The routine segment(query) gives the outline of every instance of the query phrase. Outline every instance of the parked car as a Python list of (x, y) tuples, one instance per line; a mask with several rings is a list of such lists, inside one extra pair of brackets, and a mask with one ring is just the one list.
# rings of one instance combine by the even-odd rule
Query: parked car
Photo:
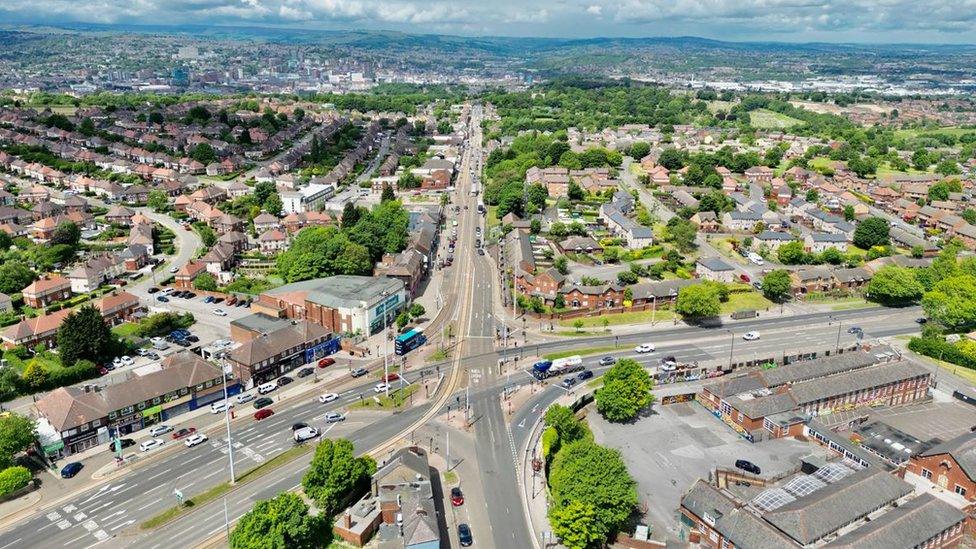
[(326, 357), (328, 358), (323, 358), (318, 361), (318, 367), (320, 368), (324, 368), (335, 364), (335, 359)]
[(216, 304), (222, 303), (224, 300), (224, 298), (222, 297), (216, 297), (213, 299), (213, 303)]
[(464, 504), (464, 498), (461, 489), (458, 487), (453, 487), (450, 493), (452, 505), (456, 507)]
[(203, 302), (208, 304), (213, 302), (214, 300), (213, 296), (209, 296), (209, 295), (204, 298)]
[(199, 338), (197, 336), (190, 334), (192, 335), (188, 335), (184, 338), (186, 341), (194, 343), (199, 342)]
[(196, 297), (198, 295), (191, 291), (187, 291), (184, 295), (185, 298), (188, 299), (192, 299)]
[(196, 433), (196, 429), (192, 427), (188, 428), (183, 428), (177, 431), (172, 434), (172, 439), (177, 440), (183, 438)]
[(172, 431), (174, 429), (167, 425), (163, 424), (161, 425), (154, 426), (149, 429), (149, 433), (151, 437), (155, 437)]
[(752, 286), (757, 290), (762, 291), (762, 283), (758, 281), (756, 281), (752, 283)]
[(165, 296), (159, 295), (161, 296), (157, 296), (156, 299), (159, 302), (167, 303), (171, 300)]
[(242, 404), (250, 401), (255, 398), (254, 394), (250, 393), (239, 393), (236, 398), (238, 403)]
[(746, 333), (742, 336), (744, 340), (749, 341), (759, 340), (760, 336), (759, 332), (753, 331), (751, 331)]
[(640, 353), (647, 353), (655, 351), (655, 345), (651, 343), (647, 343), (636, 346), (633, 352)]
[(265, 419), (273, 415), (274, 411), (268, 408), (264, 408), (255, 412), (253, 416), (255, 420), (260, 420)]
[(280, 376), (282, 377), (278, 378), (277, 383), (278, 387), (282, 387), (291, 383), (294, 381), (291, 377), (287, 376)]
[(203, 434), (194, 434), (184, 441), (184, 443), (189, 449), (208, 440), (207, 436)]
[(227, 299), (226, 304), (226, 305), (230, 306), (235, 305), (238, 301), (237, 297), (232, 296)]
[[(124, 449), (132, 446), (136, 444), (134, 440), (129, 438), (120, 439), (121, 448)], [(115, 446), (115, 441), (111, 441), (108, 446), (109, 451), (114, 453), (116, 451)]]
[(739, 275), (740, 280), (746, 283), (752, 282), (751, 281), (750, 277), (746, 274), (745, 275), (744, 273)]
[(146, 358), (150, 360), (158, 360), (161, 358), (160, 357), (157, 353), (150, 351), (151, 352), (147, 353)]
[(98, 371), (100, 375), (106, 375), (109, 371), (109, 369), (103, 366), (101, 366)]
[(227, 316), (227, 313), (223, 310), (218, 308), (213, 310), (212, 313), (217, 316), (222, 317)]
[(262, 397), (254, 401), (253, 408), (260, 409), (269, 406), (273, 404), (273, 400), (268, 397)]
[(928, 319), (924, 317), (920, 317), (915, 319), (915, 322), (919, 324), (926, 324), (928, 321)]
[(862, 330), (861, 328), (857, 326), (853, 326), (847, 330), (848, 335), (849, 334), (856, 334), (863, 331)]
[(298, 422), (293, 424), (291, 428), (293, 432), (308, 427), (308, 424), (303, 422)]
[(739, 459), (735, 461), (735, 467), (754, 474), (756, 475), (760, 475), (761, 471), (760, 467), (751, 462), (743, 459)]
[(314, 369), (309, 367), (305, 367), (300, 369), (299, 369), (297, 373), (296, 372), (297, 377), (302, 378), (306, 377), (313, 374), (314, 373)]
[(607, 366), (612, 365), (616, 363), (616, 358), (611, 356), (606, 356), (602, 358), (601, 358), (599, 362), (600, 366)]
[(467, 547), (473, 545), (473, 538), (470, 527), (466, 523), (462, 523), (458, 525), (458, 536), (459, 542), (462, 547)]
[(67, 464), (62, 468), (61, 473), (61, 478), (65, 479), (69, 479), (74, 477), (80, 472), (83, 467), (83, 464), (79, 462), (72, 462)]
[(210, 407), (211, 413), (216, 414), (225, 412), (229, 407), (233, 407), (233, 402), (229, 403), (225, 400), (221, 400), (216, 402), (212, 403)]
[(353, 370), (352, 369), (351, 376), (355, 378), (358, 377), (364, 376), (369, 372), (364, 368), (357, 368)]
[(150, 352), (146, 349), (144, 348), (140, 348), (136, 350), (136, 354), (139, 356), (145, 356)]
[(140, 451), (145, 452), (153, 449), (163, 445), (163, 441), (158, 439), (153, 438), (140, 443)]
[(155, 287), (150, 287), (147, 291), (147, 293), (152, 294), (154, 294), (160, 291), (159, 288)]
[(343, 421), (346, 417), (344, 415), (338, 412), (329, 412), (325, 414), (324, 418), (327, 423), (331, 423)]
[(174, 266), (169, 269), (170, 274), (171, 273), (174, 274), (178, 272), (180, 267)]
[(339, 399), (339, 395), (336, 393), (325, 393), (327, 394), (319, 395), (318, 399), (320, 403), (327, 403), (335, 401)]

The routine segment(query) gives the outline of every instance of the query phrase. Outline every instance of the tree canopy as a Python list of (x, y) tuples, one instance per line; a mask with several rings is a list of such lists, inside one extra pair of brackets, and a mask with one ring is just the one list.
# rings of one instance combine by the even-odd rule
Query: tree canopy
[(66, 316), (57, 333), (57, 344), (63, 365), (71, 365), (80, 360), (88, 360), (96, 363), (100, 363), (111, 357), (117, 345), (117, 341), (99, 311), (91, 305), (84, 305)]
[(875, 246), (887, 246), (890, 242), (889, 234), (890, 224), (887, 219), (879, 217), (869, 217), (857, 225), (853, 237), (853, 243), (860, 248), (865, 249), (869, 249)]
[(930, 291), (925, 293), (922, 299), (922, 306), (928, 316), (932, 319), (948, 327), (955, 328), (961, 328), (976, 325), (976, 276), (969, 274), (960, 274), (943, 279), (936, 283)]
[(789, 272), (784, 269), (778, 269), (770, 272), (765, 275), (762, 282), (762, 291), (765, 296), (771, 300), (776, 301), (780, 301), (790, 294), (792, 283)]
[(868, 284), (866, 290), (870, 299), (885, 304), (894, 305), (910, 303), (918, 300), (924, 292), (924, 287), (918, 280), (914, 272), (910, 269), (893, 265), (883, 267), (876, 272)]
[(0, 418), (0, 468), (5, 468), (12, 465), (16, 454), (28, 448), (35, 440), (37, 436), (36, 429), (36, 423), (33, 419), (14, 413), (10, 413)]
[(339, 511), (343, 502), (351, 496), (367, 489), (371, 476), (376, 470), (376, 463), (370, 456), (355, 457), (353, 445), (349, 440), (322, 438), (317, 446), (309, 468), (302, 479), (302, 485), (306, 494), (315, 501), (316, 505), (328, 515), (333, 515)]
[(230, 548), (235, 549), (308, 549), (324, 547), (330, 544), (332, 537), (330, 521), (324, 515), (310, 516), (308, 506), (296, 493), (284, 492), (271, 499), (258, 502), (252, 509), (241, 517), (230, 536)]
[(713, 285), (700, 283), (689, 286), (680, 289), (676, 301), (675, 310), (684, 317), (695, 319), (715, 316), (719, 314), (721, 307), (719, 290)]
[(631, 359), (622, 359), (603, 375), (603, 386), (596, 391), (595, 398), (597, 409), (607, 421), (618, 422), (623, 422), (635, 419), (641, 410), (650, 404), (653, 398), (650, 392), (653, 385), (650, 377), (646, 370), (637, 362)]

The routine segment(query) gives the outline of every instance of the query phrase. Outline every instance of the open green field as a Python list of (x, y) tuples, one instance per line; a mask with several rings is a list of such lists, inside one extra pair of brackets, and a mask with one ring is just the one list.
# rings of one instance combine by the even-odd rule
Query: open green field
[(724, 112), (728, 112), (735, 104), (735, 102), (727, 101), (714, 100), (707, 102), (707, 107), (709, 111), (713, 114), (724, 111)]
[(753, 127), (763, 129), (786, 129), (804, 122), (789, 116), (764, 109), (759, 109), (750, 113), (750, 123)]
[(937, 134), (958, 136), (968, 133), (976, 133), (976, 128), (942, 127), (944, 128), (930, 129), (904, 129), (895, 131), (895, 138), (911, 138), (916, 137), (922, 134)]
[[(662, 321), (671, 321), (677, 316), (673, 311), (665, 309), (654, 311), (645, 311), (627, 312), (599, 317), (591, 317), (583, 318), (583, 330), (596, 328), (602, 331), (604, 319), (608, 320), (608, 326), (612, 326), (651, 323), (652, 315), (656, 323)], [(775, 305), (758, 292), (731, 293), (728, 302), (722, 304), (721, 313), (724, 316), (736, 311), (747, 310), (754, 310), (761, 311)], [(574, 323), (577, 319), (559, 321), (559, 326), (575, 328)], [(579, 354), (577, 351), (569, 354)]]
[(831, 169), (835, 169), (839, 164), (842, 165), (843, 163), (836, 161), (830, 159), (826, 157), (817, 157), (809, 160), (809, 166), (811, 169), (820, 170), (827, 168)]
[(882, 177), (890, 175), (914, 175), (923, 174), (928, 172), (909, 167), (907, 171), (901, 171), (893, 169), (888, 162), (883, 162), (878, 167), (876, 173), (876, 177)]

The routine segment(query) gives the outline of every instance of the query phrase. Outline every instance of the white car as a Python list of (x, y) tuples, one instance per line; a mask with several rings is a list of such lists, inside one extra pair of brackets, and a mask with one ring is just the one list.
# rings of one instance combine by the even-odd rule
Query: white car
[(336, 393), (329, 393), (318, 396), (319, 403), (327, 403), (335, 401), (339, 399), (339, 395)]
[(388, 390), (389, 388), (389, 384), (385, 383), (379, 383), (374, 386), (373, 390), (377, 393), (382, 393)]
[(212, 403), (210, 409), (211, 409), (211, 413), (215, 414), (222, 413), (226, 411), (228, 407), (233, 407), (233, 402), (228, 403), (227, 401), (222, 400)]
[(649, 353), (655, 351), (655, 345), (651, 343), (646, 343), (636, 346), (633, 352), (640, 353)]
[(153, 337), (149, 340), (153, 343), (161, 343), (165, 341), (163, 337), (155, 336), (157, 337)]
[(159, 425), (151, 427), (149, 431), (150, 437), (155, 437), (172, 431), (173, 430), (170, 426), (163, 424), (164, 425)]
[(677, 365), (673, 363), (669, 362), (663, 362), (659, 367), (660, 370), (666, 372), (671, 372), (676, 370), (677, 369)]
[(752, 331), (746, 333), (742, 336), (744, 340), (749, 341), (759, 340), (760, 336), (759, 332)]
[(227, 313), (223, 310), (218, 308), (213, 310), (212, 313), (217, 316), (224, 317), (222, 316), (227, 316)]
[(238, 403), (245, 403), (250, 401), (255, 398), (254, 394), (248, 393), (240, 393), (236, 398)]
[(140, 445), (140, 450), (144, 452), (148, 451), (163, 445), (163, 441), (154, 438), (143, 442)]
[(313, 427), (305, 427), (295, 431), (293, 435), (295, 442), (303, 442), (314, 438), (320, 435), (319, 434), (318, 430)]
[(149, 354), (148, 350), (144, 348), (140, 348), (136, 350), (136, 354), (140, 356), (145, 356)]
[(179, 271), (179, 267), (178, 266), (174, 266), (169, 269), (169, 272), (174, 274), (178, 272)]
[(188, 448), (192, 448), (192, 447), (207, 441), (208, 437), (203, 434), (193, 434), (184, 441), (184, 443)]

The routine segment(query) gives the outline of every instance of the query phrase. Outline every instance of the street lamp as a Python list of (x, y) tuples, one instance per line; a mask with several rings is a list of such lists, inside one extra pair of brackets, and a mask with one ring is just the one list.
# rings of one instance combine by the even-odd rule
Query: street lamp
[(733, 354), (735, 338), (735, 333), (731, 330), (727, 330), (730, 334), (731, 337), (730, 342), (730, 347), (729, 362), (730, 372), (733, 368)]
[(388, 352), (388, 332), (387, 334), (388, 313), (386, 299), (388, 295), (387, 291), (381, 291), (384, 326), (382, 334), (383, 340), (384, 362), (384, 378), (383, 382), (385, 387), (385, 396), (389, 399), (389, 385), (388, 381), (389, 377)]
[(222, 381), (224, 397), (225, 411), (225, 419), (227, 435), (228, 452), (230, 472), (230, 484), (233, 485), (236, 483), (236, 479), (234, 469), (233, 447), (231, 439), (231, 428), (230, 421), (231, 407), (228, 399), (226, 361), (222, 359), (221, 364)]

